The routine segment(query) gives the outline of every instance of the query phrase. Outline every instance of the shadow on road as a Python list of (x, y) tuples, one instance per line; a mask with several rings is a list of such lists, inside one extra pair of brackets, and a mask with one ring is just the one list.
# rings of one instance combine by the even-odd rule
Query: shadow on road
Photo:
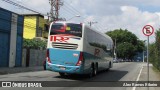
[(128, 71), (123, 71), (115, 70), (111, 70), (107, 72), (102, 73), (104, 72), (101, 72), (96, 76), (92, 78), (91, 77), (91, 81), (105, 81), (103, 82), (108, 81), (118, 81), (128, 73)]
[(97, 82), (95, 81), (99, 82), (112, 81), (118, 81), (128, 73), (128, 71), (124, 71), (114, 70), (110, 70), (108, 71), (104, 71), (98, 72), (98, 74), (94, 77), (90, 78), (86, 75), (74, 75), (76, 74), (72, 75), (66, 75), (65, 77), (57, 76), (52, 78), (60, 78), (68, 80), (72, 80), (83, 81), (92, 81)]

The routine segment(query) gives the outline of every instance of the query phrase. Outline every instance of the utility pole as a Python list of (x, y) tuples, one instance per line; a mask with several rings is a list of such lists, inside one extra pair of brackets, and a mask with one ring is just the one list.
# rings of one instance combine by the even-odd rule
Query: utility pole
[(50, 13), (49, 17), (50, 15), (50, 21), (55, 21), (59, 19), (59, 10), (61, 5), (62, 7), (63, 3), (61, 0), (49, 0), (50, 6), (51, 4), (51, 9), (49, 15)]
[(115, 41), (114, 50), (115, 60), (117, 60), (117, 53), (116, 48), (117, 44), (116, 46), (117, 43), (115, 38)]
[(93, 21), (95, 22), (92, 21), (88, 22), (91, 28), (92, 24), (99, 23), (97, 22)]

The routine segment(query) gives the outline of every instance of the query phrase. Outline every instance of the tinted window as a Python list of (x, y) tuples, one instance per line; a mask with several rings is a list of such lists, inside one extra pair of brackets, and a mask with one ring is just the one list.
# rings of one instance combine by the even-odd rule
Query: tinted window
[(87, 31), (87, 39), (88, 43), (92, 46), (102, 48), (104, 51), (109, 52), (106, 50), (111, 50), (112, 48), (112, 42), (107, 38), (103, 36), (103, 35), (96, 32), (88, 28), (87, 27), (86, 33)]
[(82, 25), (80, 24), (76, 24), (68, 23), (65, 25), (61, 23), (57, 23), (52, 25), (50, 35), (61, 34), (68, 34), (76, 36), (82, 37)]

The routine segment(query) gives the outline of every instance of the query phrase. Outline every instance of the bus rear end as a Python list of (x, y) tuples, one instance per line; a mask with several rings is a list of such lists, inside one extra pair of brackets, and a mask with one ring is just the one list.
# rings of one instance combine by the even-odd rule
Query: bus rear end
[(83, 66), (82, 68), (83, 60), (82, 45), (83, 40), (82, 39), (82, 24), (66, 23), (58, 22), (60, 23), (52, 23), (50, 27), (48, 41), (47, 49), (46, 60), (46, 69), (49, 70), (53, 71), (58, 72), (61, 74), (68, 73), (75, 73), (79, 74), (83, 73)]

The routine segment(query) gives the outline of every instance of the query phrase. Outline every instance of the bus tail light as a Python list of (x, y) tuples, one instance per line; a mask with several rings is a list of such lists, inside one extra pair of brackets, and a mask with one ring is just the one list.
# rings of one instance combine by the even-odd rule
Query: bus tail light
[(51, 63), (51, 61), (49, 57), (49, 49), (47, 49), (46, 56), (46, 58), (47, 62)]
[(78, 61), (76, 65), (76, 66), (80, 66), (84, 58), (83, 56), (83, 52), (80, 52), (79, 60)]

